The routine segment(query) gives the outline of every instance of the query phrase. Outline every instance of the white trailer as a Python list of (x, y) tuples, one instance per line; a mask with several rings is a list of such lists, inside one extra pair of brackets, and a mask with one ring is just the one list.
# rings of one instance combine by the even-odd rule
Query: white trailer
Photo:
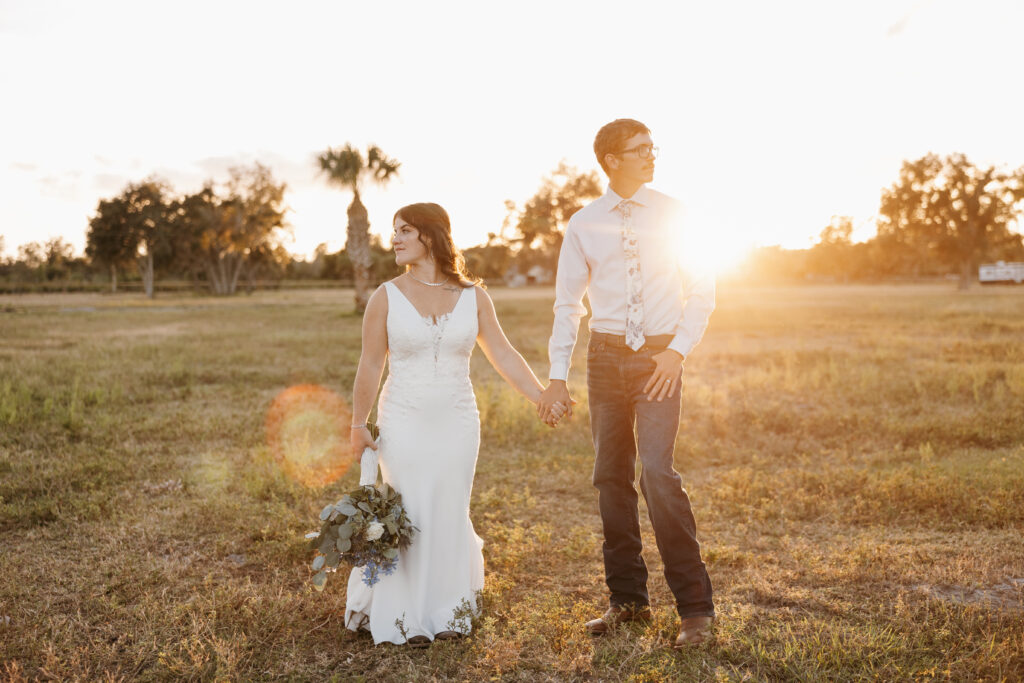
[(1018, 284), (1024, 282), (1024, 262), (1008, 262), (998, 261), (997, 263), (991, 264), (982, 264), (979, 268), (979, 280), (981, 284), (1006, 283), (1012, 282)]

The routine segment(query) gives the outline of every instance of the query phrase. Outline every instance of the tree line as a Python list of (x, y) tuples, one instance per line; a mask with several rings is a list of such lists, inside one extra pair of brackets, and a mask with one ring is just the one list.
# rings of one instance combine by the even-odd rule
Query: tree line
[(915, 161), (904, 161), (896, 181), (882, 191), (875, 236), (863, 242), (852, 243), (853, 222), (851, 217), (835, 216), (821, 232), (816, 243), (808, 250), (789, 250), (769, 246), (753, 253), (745, 266), (747, 276), (762, 281), (823, 279), (848, 281), (957, 276), (960, 288), (967, 288), (976, 277), (980, 263), (995, 261), (1024, 261), (1024, 236), (1014, 230), (1024, 212), (1024, 168), (1011, 171), (992, 166), (977, 166), (960, 153), (942, 157), (930, 153)]
[(197, 193), (178, 195), (163, 181), (153, 178), (130, 184), (116, 197), (100, 201), (87, 233), (86, 257), (99, 267), (109, 268), (112, 289), (116, 290), (118, 271), (136, 265), (147, 296), (153, 297), (156, 273), (179, 272), (205, 282), (211, 292), (218, 295), (233, 294), (244, 271), (251, 279), (262, 270), (272, 273), (290, 258), (282, 243), (291, 229), (285, 219), (285, 183), (275, 181), (269, 168), (258, 163), (248, 168), (231, 168), (227, 182), (220, 184), (209, 181)]
[[(372, 145), (364, 152), (348, 144), (322, 152), (316, 163), (329, 184), (351, 193), (345, 248), (331, 254), (324, 243), (318, 247), (311, 262), (291, 256), (282, 245), (292, 229), (286, 220), (285, 183), (274, 180), (270, 169), (260, 164), (230, 170), (226, 182), (209, 182), (197, 193), (180, 195), (157, 177), (129, 184), (116, 197), (101, 200), (89, 222), (85, 255), (79, 258), (62, 238), (20, 246), (16, 259), (0, 260), (0, 283), (55, 283), (89, 279), (105, 272), (114, 291), (122, 273), (137, 277), (150, 297), (157, 277), (181, 277), (217, 295), (234, 294), (242, 281), (251, 288), (256, 280), (325, 279), (354, 283), (357, 309), (361, 312), (375, 284), (399, 272), (380, 237), (369, 232), (369, 216), (359, 193), (368, 182), (384, 186), (399, 173), (400, 163)], [(1024, 237), (1014, 229), (1024, 209), (1024, 168), (1013, 171), (973, 164), (962, 153), (941, 157), (932, 154), (903, 163), (896, 181), (881, 192), (876, 235), (864, 242), (852, 242), (853, 223), (851, 217), (834, 216), (810, 249), (761, 248), (752, 253), (739, 276), (757, 282), (818, 279), (857, 281), (958, 275), (961, 288), (972, 282), (982, 261), (1024, 260)], [(470, 271), (492, 283), (517, 273), (541, 272), (553, 276), (565, 227), (572, 214), (603, 191), (597, 172), (581, 172), (563, 162), (544, 178), (535, 194), (520, 205), (508, 199), (504, 223), (482, 244), (463, 250)]]

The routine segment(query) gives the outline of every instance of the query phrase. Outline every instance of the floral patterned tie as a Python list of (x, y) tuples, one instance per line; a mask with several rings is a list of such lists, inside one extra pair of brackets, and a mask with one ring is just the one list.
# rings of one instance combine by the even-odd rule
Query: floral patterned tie
[(613, 209), (622, 217), (621, 230), (626, 269), (626, 290), (627, 298), (626, 321), (626, 344), (635, 351), (639, 350), (645, 342), (643, 312), (642, 283), (637, 236), (633, 229), (632, 218), (633, 209), (641, 204), (626, 198)]

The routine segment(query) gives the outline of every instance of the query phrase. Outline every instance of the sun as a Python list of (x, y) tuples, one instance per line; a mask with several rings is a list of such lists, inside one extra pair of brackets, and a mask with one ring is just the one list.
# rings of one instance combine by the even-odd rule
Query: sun
[(673, 240), (675, 252), (681, 266), (687, 271), (696, 275), (726, 276), (736, 272), (753, 249), (753, 245), (732, 235), (710, 231), (683, 231), (677, 234), (677, 238)]

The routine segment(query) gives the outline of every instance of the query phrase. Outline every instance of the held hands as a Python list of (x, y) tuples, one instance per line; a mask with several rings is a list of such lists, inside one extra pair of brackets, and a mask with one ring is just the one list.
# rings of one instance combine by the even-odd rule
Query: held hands
[(548, 386), (541, 394), (537, 402), (537, 414), (539, 419), (552, 428), (556, 426), (563, 416), (572, 417), (572, 405), (577, 402), (571, 398), (565, 380), (551, 380)]
[(671, 349), (666, 350), (652, 356), (656, 364), (654, 372), (643, 389), (648, 401), (654, 400), (661, 401), (666, 398), (672, 398), (680, 387), (682, 367), (684, 359), (682, 355)]

